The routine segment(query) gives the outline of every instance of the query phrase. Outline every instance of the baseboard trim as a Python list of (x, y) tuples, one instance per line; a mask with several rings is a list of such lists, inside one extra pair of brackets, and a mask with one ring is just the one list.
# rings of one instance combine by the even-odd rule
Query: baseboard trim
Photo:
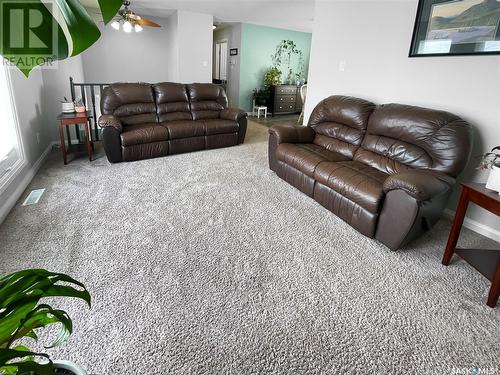
[(0, 208), (0, 224), (4, 221), (7, 216), (14, 207), (16, 203), (23, 194), (26, 189), (36, 174), (47, 158), (54, 145), (59, 143), (55, 142), (51, 142), (48, 146), (43, 152), (34, 164), (30, 167), (26, 167), (21, 170), (20, 174), (25, 174), (21, 181), (13, 193)]
[[(464, 220), (463, 226), (473, 231), (482, 235), (495, 241), (500, 242), (500, 231), (487, 226), (475, 220), (471, 219), (466, 216)], [(452, 221), (455, 215), (455, 211), (448, 209), (444, 209), (444, 216)]]

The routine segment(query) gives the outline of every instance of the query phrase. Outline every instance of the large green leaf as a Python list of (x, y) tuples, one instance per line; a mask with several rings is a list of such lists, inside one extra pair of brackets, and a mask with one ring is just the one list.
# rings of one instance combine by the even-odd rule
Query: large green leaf
[(98, 0), (101, 11), (103, 18), (105, 24), (108, 24), (113, 18), (116, 14), (117, 12), (120, 8), (123, 2), (122, 0)]
[[(9, 308), (14, 306), (19, 299), (24, 303), (29, 300), (39, 300), (40, 296), (62, 296), (82, 298), (90, 305), (90, 295), (83, 284), (69, 276), (64, 274), (51, 272), (41, 269), (32, 269), (30, 270), (20, 271), (6, 276), (0, 279), (0, 313), (0, 318), (6, 314)], [(59, 285), (60, 282), (76, 285), (82, 289), (80, 290), (67, 285)], [(1, 311), (2, 309), (6, 309), (5, 311)]]
[[(27, 76), (34, 67), (45, 64), (52, 64), (57, 60), (80, 54), (98, 40), (101, 32), (79, 0), (55, 0), (51, 3), (46, 4), (41, 0), (24, 1), (20, 0), (0, 0), (1, 13), (0, 22), (1, 37), (0, 52), (11, 64), (15, 65)], [(109, 22), (119, 10), (122, 4), (122, 0), (97, 0), (105, 22)], [(30, 22), (25, 22), (26, 18)]]
[(62, 344), (72, 331), (72, 321), (64, 311), (54, 309), (48, 305), (37, 305), (40, 299), (47, 297), (73, 297), (83, 299), (90, 307), (91, 301), (90, 295), (83, 284), (64, 274), (50, 272), (42, 269), (35, 269), (16, 272), (0, 279), (0, 348), (7, 348), (16, 340), (25, 336), (36, 338), (35, 329), (44, 327), (50, 324), (61, 323), (61, 328), (59, 336), (51, 346)]
[[(53, 375), (53, 364), (48, 355), (41, 353), (37, 353), (28, 351), (24, 348), (19, 347), (15, 349), (0, 349), (0, 370), (5, 374), (18, 374), (16, 375), (30, 374), (34, 373), (38, 375)], [(47, 362), (45, 363), (39, 363), (31, 359), (36, 356), (46, 358)], [(16, 359), (21, 359), (17, 361), (13, 361)]]
[(72, 46), (71, 56), (78, 55), (98, 40), (101, 34), (97, 26), (85, 9), (78, 0), (53, 0), (57, 5), (71, 36)]
[[(47, 297), (74, 297), (82, 299), (90, 306), (91, 301), (90, 295), (83, 284), (65, 274), (51, 272), (41, 269), (33, 269), (16, 272), (0, 278), (0, 372), (9, 375), (13, 374), (20, 375), (25, 374), (52, 375), (53, 367), (48, 354), (30, 352), (28, 348), (20, 346), (10, 348), (19, 338), (28, 337), (36, 340), (38, 337), (35, 330), (54, 324), (60, 324), (59, 333), (49, 347), (60, 345), (67, 340), (73, 329), (73, 325), (71, 319), (65, 311), (54, 309), (46, 304), (38, 304), (41, 299)], [(42, 363), (37, 362), (34, 357), (45, 357), (46, 361)]]
[(38, 328), (42, 328), (52, 324), (60, 323), (61, 325), (59, 333), (56, 339), (47, 348), (58, 346), (65, 342), (72, 332), (72, 321), (66, 312), (54, 309), (48, 305), (39, 305), (33, 310), (21, 321), (16, 330), (11, 336), (10, 340), (7, 345), (8, 347), (16, 340), (26, 336), (32, 337), (31, 332)]

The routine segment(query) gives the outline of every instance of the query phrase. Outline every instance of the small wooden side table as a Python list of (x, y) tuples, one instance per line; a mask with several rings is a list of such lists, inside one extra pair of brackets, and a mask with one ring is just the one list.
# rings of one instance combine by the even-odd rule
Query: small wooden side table
[[(80, 151), (81, 145), (85, 146), (88, 155), (89, 161), (92, 161), (92, 145), (90, 129), (90, 120), (91, 116), (89, 112), (77, 112), (73, 113), (61, 113), (57, 118), (59, 122), (59, 127), (60, 143), (64, 164), (67, 165), (67, 155), (75, 147), (77, 152)], [(79, 124), (83, 124), (85, 128), (85, 139), (83, 144), (72, 145), (69, 125), (76, 125), (78, 130)], [(64, 132), (64, 128), (66, 128), (68, 147), (66, 148)]]
[(473, 183), (462, 183), (462, 191), (444, 254), (442, 261), (442, 265), (449, 265), (454, 252), (492, 282), (487, 301), (487, 305), (491, 307), (495, 307), (499, 298), (500, 292), (500, 250), (472, 249), (466, 249), (456, 248), (457, 243), (464, 218), (469, 202), (472, 202), (497, 215), (500, 216), (500, 195), (496, 192), (485, 188), (485, 184)]

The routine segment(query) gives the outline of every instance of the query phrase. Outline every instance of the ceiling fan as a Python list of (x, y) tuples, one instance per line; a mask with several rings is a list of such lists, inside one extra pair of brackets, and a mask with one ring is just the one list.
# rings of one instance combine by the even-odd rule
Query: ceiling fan
[(122, 26), (124, 32), (130, 33), (132, 31), (139, 32), (143, 30), (143, 26), (150, 27), (162, 27), (158, 23), (145, 19), (135, 13), (129, 9), (130, 1), (127, 0), (123, 2), (123, 7), (118, 13), (118, 14), (110, 26), (119, 31)]

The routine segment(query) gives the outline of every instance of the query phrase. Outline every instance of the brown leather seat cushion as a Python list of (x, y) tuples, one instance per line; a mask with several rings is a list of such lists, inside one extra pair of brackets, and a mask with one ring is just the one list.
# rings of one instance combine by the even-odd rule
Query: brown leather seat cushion
[(202, 120), (205, 125), (206, 133), (204, 134), (209, 135), (220, 134), (233, 133), (238, 132), (239, 127), (237, 122), (229, 120), (219, 119), (210, 119), (206, 120)]
[(215, 119), (219, 118), (219, 112), (228, 106), (227, 99), (223, 88), (217, 85), (206, 83), (194, 83), (186, 86), (190, 103), (191, 114), (192, 114), (194, 120), (211, 119)]
[(205, 136), (205, 126), (203, 121), (198, 121), (188, 120), (186, 121), (174, 121), (162, 123), (161, 127), (162, 126), (168, 129), (169, 139), (174, 139), (187, 138), (201, 136)]
[(314, 175), (316, 181), (330, 188), (369, 211), (373, 213), (378, 213), (381, 208), (381, 203), (384, 197), (383, 184), (388, 175), (374, 168), (360, 162), (354, 161), (349, 161), (345, 162), (324, 162), (319, 164), (316, 168)]
[(124, 127), (123, 131), (120, 135), (123, 146), (127, 146), (168, 140), (168, 131), (163, 127), (157, 124), (145, 123), (147, 124), (133, 125)]
[(349, 160), (348, 158), (335, 152), (327, 150), (327, 149), (312, 143), (293, 144), (289, 143), (283, 143), (278, 146), (276, 154), (278, 159), (279, 160), (297, 169), (310, 177), (313, 177), (315, 169), (319, 163), (327, 161), (342, 161)]

